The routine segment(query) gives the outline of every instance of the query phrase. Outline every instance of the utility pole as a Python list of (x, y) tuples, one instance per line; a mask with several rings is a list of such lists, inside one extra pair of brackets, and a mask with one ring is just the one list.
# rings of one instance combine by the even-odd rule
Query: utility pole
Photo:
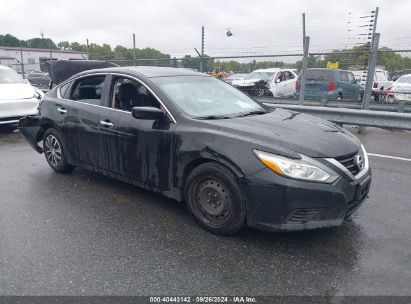
[(204, 26), (202, 26), (202, 33), (201, 46), (201, 50), (200, 67), (200, 71), (202, 72), (204, 68), (203, 65), (204, 49)]
[(21, 46), (20, 45), (20, 50), (21, 64), (22, 76), (24, 80), (25, 77), (24, 65), (23, 58), (23, 51)]
[(136, 44), (135, 33), (133, 33), (133, 65), (136, 66)]

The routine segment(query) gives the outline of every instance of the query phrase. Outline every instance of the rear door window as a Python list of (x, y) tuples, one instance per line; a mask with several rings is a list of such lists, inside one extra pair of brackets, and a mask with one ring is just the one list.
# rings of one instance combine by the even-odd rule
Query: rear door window
[(71, 93), (69, 97), (70, 100), (73, 100), (88, 104), (103, 106), (102, 96), (106, 75), (100, 75), (98, 76), (94, 76), (82, 78), (79, 80), (77, 80), (72, 88)]
[(333, 71), (329, 70), (307, 70), (306, 73), (306, 80), (311, 81), (332, 81), (333, 79)]
[(347, 73), (348, 77), (348, 82), (352, 83), (356, 82), (356, 80), (353, 73), (349, 72)]
[(348, 73), (344, 71), (340, 71), (340, 81), (347, 82), (349, 82), (349, 78)]

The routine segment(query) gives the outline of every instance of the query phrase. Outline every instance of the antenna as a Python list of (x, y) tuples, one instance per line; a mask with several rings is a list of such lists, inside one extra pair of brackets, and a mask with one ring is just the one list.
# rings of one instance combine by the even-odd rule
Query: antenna
[(42, 29), (41, 30), (40, 34), (42, 39), (44, 39), (44, 33)]

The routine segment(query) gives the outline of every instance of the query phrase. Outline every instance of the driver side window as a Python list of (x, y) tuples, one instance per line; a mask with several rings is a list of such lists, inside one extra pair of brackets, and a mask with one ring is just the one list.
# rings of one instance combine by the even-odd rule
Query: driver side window
[(115, 109), (131, 112), (133, 107), (152, 107), (161, 108), (157, 100), (145, 86), (138, 82), (124, 77), (116, 77), (114, 80), (112, 90), (112, 104)]

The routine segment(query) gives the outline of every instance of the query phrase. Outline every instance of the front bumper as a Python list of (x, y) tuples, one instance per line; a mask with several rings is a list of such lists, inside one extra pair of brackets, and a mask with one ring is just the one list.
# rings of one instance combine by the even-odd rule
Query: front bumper
[(248, 226), (266, 230), (293, 231), (337, 226), (341, 225), (344, 220), (358, 209), (368, 196), (371, 180), (371, 169), (360, 179), (353, 182), (341, 175), (333, 184), (300, 181), (282, 177), (266, 168), (246, 178), (246, 183), (248, 207)]

